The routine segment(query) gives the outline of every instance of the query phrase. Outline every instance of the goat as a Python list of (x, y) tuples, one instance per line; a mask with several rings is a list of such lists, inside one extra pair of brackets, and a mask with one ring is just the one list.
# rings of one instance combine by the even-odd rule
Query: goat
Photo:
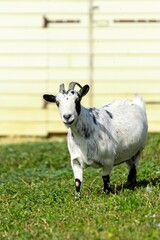
[[(80, 196), (83, 177), (83, 169), (89, 166), (98, 167), (103, 167), (103, 173), (102, 175), (104, 187), (104, 192), (113, 192), (110, 183), (110, 176), (113, 166), (121, 163), (126, 162), (129, 168), (129, 171), (127, 183), (130, 188), (134, 189), (136, 182), (136, 171), (140, 155), (145, 145), (148, 127), (145, 105), (141, 97), (137, 95), (132, 101), (126, 100), (118, 100), (107, 104), (99, 108), (86, 108), (81, 105), (81, 99), (89, 92), (89, 85), (82, 86), (76, 82), (70, 82), (68, 91), (65, 91), (64, 84), (61, 83), (59, 93), (55, 96), (46, 94), (42, 97), (49, 102), (55, 102), (59, 108), (60, 115), (63, 122), (69, 129), (68, 132), (68, 147), (71, 159), (71, 165), (73, 170), (75, 182), (76, 195)], [(81, 89), (78, 91), (74, 90), (76, 85)]]

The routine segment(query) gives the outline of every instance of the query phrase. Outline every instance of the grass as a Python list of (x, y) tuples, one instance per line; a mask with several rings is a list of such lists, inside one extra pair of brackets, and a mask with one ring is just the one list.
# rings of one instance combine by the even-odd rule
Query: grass
[(0, 145), (0, 239), (15, 240), (46, 239), (61, 240), (65, 239), (81, 240), (85, 239), (94, 240), (101, 240), (112, 239), (117, 240), (121, 239), (136, 240), (147, 239), (158, 240), (160, 235), (159, 183), (160, 171), (159, 159), (160, 157), (160, 136), (149, 134), (147, 145), (144, 151), (139, 165), (138, 174), (138, 182), (134, 192), (125, 188), (125, 184), (127, 177), (127, 168), (125, 164), (113, 168), (111, 181), (118, 190), (118, 194), (114, 195), (111, 194), (107, 195), (102, 193), (102, 187), (101, 170), (96, 170), (92, 168), (86, 169), (84, 175), (84, 181), (81, 200), (75, 202), (74, 195), (74, 181), (72, 171), (70, 165), (69, 156), (66, 142), (49, 142), (29, 143), (13, 145)]

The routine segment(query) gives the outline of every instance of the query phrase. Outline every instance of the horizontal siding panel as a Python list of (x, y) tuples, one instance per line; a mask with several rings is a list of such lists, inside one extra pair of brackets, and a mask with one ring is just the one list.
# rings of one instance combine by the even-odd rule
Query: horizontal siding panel
[(46, 117), (46, 110), (34, 109), (33, 110), (31, 109), (12, 108), (9, 108), (5, 109), (0, 109), (0, 122), (4, 121), (17, 122), (32, 122), (30, 123), (39, 122), (45, 122), (47, 120)]
[(0, 13), (25, 13), (36, 13), (34, 14), (41, 13), (87, 13), (88, 11), (88, 1), (43, 1), (27, 1), (21, 0), (23, 1), (3, 1), (1, 4)]
[[(75, 12), (68, 14), (59, 13), (53, 14), (45, 14), (44, 17), (48, 20), (53, 22), (48, 25), (50, 27), (58, 27), (62, 28), (65, 27), (69, 28), (76, 27), (76, 28), (87, 27), (89, 26), (89, 18), (88, 14), (80, 13), (82, 14), (74, 13)], [(44, 26), (44, 22), (43, 20), (43, 24)]]
[(11, 82), (0, 82), (0, 93), (7, 94), (21, 94), (26, 93), (33, 94), (39, 94), (44, 92), (44, 89), (46, 89), (46, 83), (45, 81), (39, 82), (32, 82), (31, 84), (28, 82), (18, 82), (15, 81)]
[(47, 109), (48, 119), (49, 122), (54, 122), (52, 123), (57, 122), (59, 121), (63, 123), (61, 120), (61, 119), (58, 108), (57, 108), (56, 104), (50, 104), (50, 108)]
[(26, 56), (22, 55), (16, 56), (18, 55), (12, 56), (11, 55), (5, 56), (6, 55), (2, 56), (1, 54), (0, 59), (0, 67), (10, 67), (14, 68), (15, 67), (47, 67), (47, 65), (46, 56), (40, 56), (42, 57), (34, 56)]
[(113, 68), (108, 68), (108, 67), (106, 68), (96, 68), (94, 71), (94, 80), (100, 81), (101, 84), (107, 80), (108, 81), (147, 81), (152, 81), (154, 85), (156, 82), (160, 81), (160, 69), (158, 68), (128, 68), (130, 67), (124, 68), (118, 68), (114, 67), (114, 71)]
[(47, 1), (27, 1), (21, 0), (23, 1), (5, 1), (1, 2), (0, 13), (12, 14), (15, 13), (33, 13), (44, 13), (46, 11), (47, 7)]
[(149, 104), (150, 105), (146, 105), (147, 115), (149, 126), (149, 132), (156, 132), (158, 131), (159, 133), (160, 129), (160, 103), (159, 105), (155, 105)]
[(43, 55), (37, 56), (33, 55), (27, 56), (29, 55), (17, 55), (13, 56), (11, 55), (5, 56), (7, 55), (2, 56), (1, 54), (0, 59), (0, 67), (20, 67), (24, 68), (23, 67), (29, 68), (28, 67), (36, 68), (58, 67), (62, 68), (67, 67), (89, 67), (89, 56), (85, 55), (61, 55), (63, 56), (58, 55), (54, 55), (50, 56)]
[(70, 66), (73, 67), (79, 67), (84, 68), (82, 67), (89, 68), (90, 64), (90, 60), (89, 56), (85, 55), (79, 55), (75, 56), (71, 56), (70, 59)]
[(160, 126), (159, 122), (149, 122), (148, 131), (149, 132), (156, 133), (160, 131)]
[(87, 41), (70, 41), (66, 42), (66, 41), (61, 40), (59, 41), (52, 41), (48, 42), (48, 47), (47, 49), (50, 54), (89, 54), (89, 45)]
[[(37, 15), (28, 13), (29, 14), (24, 15), (20, 14), (16, 14), (6, 15), (4, 14), (0, 16), (0, 26), (1, 28), (13, 26), (16, 28), (23, 27), (23, 28), (27, 27), (28, 28), (43, 27), (44, 25), (44, 17), (42, 14)], [(45, 15), (45, 17), (49, 20), (53, 21), (54, 22), (51, 24), (50, 24), (53, 28), (53, 26), (66, 27), (70, 27), (74, 26), (79, 27), (87, 27), (89, 24), (89, 19), (87, 15), (83, 15), (77, 14), (73, 13), (75, 14), (63, 15), (65, 14), (48, 15), (50, 14)], [(76, 21), (72, 23), (67, 22), (68, 21)]]
[[(18, 95), (13, 93), (13, 94), (6, 93), (4, 94), (1, 93), (0, 98), (0, 109), (6, 108), (7, 111), (11, 111), (8, 109), (12, 108), (15, 109), (15, 108), (19, 109), (19, 108), (38, 109), (42, 109), (44, 105), (44, 102), (42, 98), (42, 94), (26, 94), (26, 95), (23, 93)], [(45, 93), (45, 90), (44, 91)]]
[(47, 123), (49, 124), (47, 125), (48, 129), (48, 133), (60, 134), (61, 133), (67, 133), (68, 131), (68, 130), (61, 121), (53, 121), (55, 122), (52, 121)]
[(151, 93), (152, 90), (152, 94), (156, 93), (160, 94), (160, 82), (158, 82), (155, 84), (154, 85), (151, 81), (146, 84), (145, 80), (144, 82), (142, 81), (135, 83), (134, 81), (132, 82), (115, 82), (117, 81), (111, 82), (107, 82), (107, 81), (102, 84), (100, 84), (97, 82), (94, 83), (94, 87), (93, 92), (96, 96), (97, 93), (102, 94), (106, 93), (106, 94), (110, 92), (113, 93), (117, 93), (117, 94), (121, 92), (132, 93)]
[(49, 69), (48, 72), (48, 77), (50, 81), (51, 82), (53, 83), (54, 82), (58, 84), (63, 81), (67, 81), (69, 83), (71, 81), (77, 81), (84, 84), (89, 81), (89, 69), (87, 68), (78, 68), (80, 69), (74, 68), (70, 69), (72, 68), (65, 69), (61, 68), (61, 70), (57, 69)]
[(97, 12), (106, 13), (126, 13), (155, 13), (160, 12), (160, 2), (158, 1), (120, 1), (101, 1), (95, 0), (94, 3), (97, 7)]
[(0, 46), (0, 50), (1, 54), (7, 54), (5, 55), (12, 54), (47, 54), (48, 49), (48, 45), (46, 41), (37, 41), (33, 42), (23, 41), (14, 41), (16, 42), (10, 41), (1, 41)]
[[(77, 20), (81, 21), (78, 24), (78, 25), (83, 26), (87, 26), (89, 24), (89, 20), (88, 11), (84, 13), (85, 12), (81, 12), (77, 13), (74, 11), (68, 14), (67, 12), (63, 13), (64, 12), (53, 14), (47, 14), (47, 18), (48, 18), (54, 22), (55, 20), (56, 24), (60, 24), (62, 25), (65, 23), (63, 22), (64, 23), (59, 23), (57, 20), (63, 21), (68, 20), (73, 20), (73, 23), (68, 23), (68, 25), (70, 24), (75, 25)], [(69, 4), (68, 2), (67, 5)], [(52, 24), (54, 24), (53, 22)], [(86, 1), (87, 3), (87, 0)], [(70, 7), (71, 9), (71, 6)]]
[(42, 27), (43, 25), (43, 18), (40, 14), (39, 16), (33, 15), (28, 15), (30, 14), (24, 15), (16, 15), (18, 14), (10, 15), (6, 15), (2, 14), (4, 15), (0, 15), (0, 28), (6, 28), (11, 26), (18, 27), (36, 27)]
[(118, 41), (114, 40), (116, 41), (105, 41), (95, 42), (93, 46), (94, 50), (94, 54), (140, 54), (156, 54), (156, 55), (160, 54), (160, 46), (159, 41), (131, 41)]
[(0, 125), (0, 135), (3, 136), (3, 135), (6, 136), (6, 135), (13, 136), (46, 136), (47, 132), (46, 123), (44, 122), (38, 123), (40, 122), (34, 122), (36, 123), (30, 122), (20, 122), (16, 121), (18, 122), (1, 122)]
[[(133, 98), (135, 94), (136, 93), (130, 92), (121, 92), (117, 93), (109, 92), (111, 93), (106, 92), (108, 93), (99, 93), (99, 94), (97, 93), (95, 97), (94, 95), (93, 104), (95, 106), (100, 106), (106, 104), (108, 102), (109, 102), (120, 99), (133, 99)], [(141, 94), (141, 95), (145, 101), (151, 101), (160, 102), (160, 96), (159, 92), (158, 94), (146, 93), (145, 93)], [(139, 91), (138, 94), (140, 95)]]
[(136, 56), (123, 56), (119, 55), (113, 56), (105, 56), (101, 55), (101, 56), (96, 55), (94, 58), (94, 66), (97, 67), (134, 67), (138, 68), (145, 67), (160, 67), (160, 56), (140, 56), (142, 55)]
[(159, 122), (160, 125), (160, 104), (158, 105), (153, 105), (149, 104), (151, 105), (146, 104), (147, 116), (147, 117), (150, 122), (155, 122), (153, 121), (158, 122)]
[[(54, 56), (49, 56), (47, 57), (46, 55), (36, 56), (35, 55), (31, 56), (26, 55), (4, 56), (1, 55), (0, 58), (0, 67), (39, 67), (45, 68), (50, 67), (68, 67), (70, 64), (70, 58), (64, 55), (65, 56), (58, 56), (60, 55)], [(71, 63), (72, 65), (72, 62)]]
[(39, 41), (40, 39), (45, 41), (50, 40), (60, 40), (67, 41), (69, 40), (80, 41), (88, 40), (89, 36), (88, 35), (88, 29), (86, 28), (79, 29), (75, 28), (62, 28), (46, 29), (37, 28), (33, 29), (27, 28), (28, 29), (21, 28), (23, 29), (16, 28), (18, 29), (14, 29), (11, 27), (12, 28), (3, 29), (2, 27), (0, 37), (0, 41), (25, 41)]
[(130, 40), (142, 40), (146, 41), (146, 39), (149, 40), (160, 40), (160, 34), (159, 27), (147, 27), (147, 25), (144, 29), (144, 27), (124, 27), (120, 26), (122, 27), (113, 27), (107, 28), (109, 27), (101, 28), (95, 28), (93, 32), (93, 39), (96, 41), (102, 41), (107, 40), (105, 41), (116, 40), (125, 40), (123, 41)]
[(64, 124), (63, 123), (60, 116), (59, 111), (56, 105), (54, 104), (49, 104), (47, 107), (47, 113), (48, 121), (47, 126), (49, 134), (50, 133), (66, 133), (68, 130)]
[(29, 82), (36, 81), (46, 81), (48, 75), (47, 74), (46, 68), (39, 68), (35, 69), (31, 67), (31, 68), (28, 69), (20, 67), (15, 68), (6, 66), (7, 67), (2, 68), (0, 65), (0, 81), (12, 81), (10, 82), (19, 81), (31, 81)]
[(38, 41), (33, 42), (35, 41), (28, 42), (30, 41), (17, 41), (13, 42), (11, 41), (5, 42), (7, 41), (1, 41), (0, 48), (1, 55), (2, 54), (35, 54), (39, 55), (44, 54), (88, 54), (89, 52), (89, 45), (87, 41), (86, 42), (84, 41), (80, 42), (80, 41), (75, 42), (73, 41), (66, 42), (62, 40), (58, 41), (47, 41), (49, 42), (44, 41), (40, 41), (36, 40)]
[[(148, 20), (159, 20), (160, 15), (159, 14), (160, 11), (152, 12), (142, 12), (140, 13), (136, 11), (136, 12), (114, 12), (109, 12), (106, 14), (105, 12), (97, 11), (93, 16), (93, 24), (94, 22), (95, 26), (98, 25), (99, 27), (103, 26), (107, 26), (123, 24), (123, 26), (126, 26), (126, 24), (132, 26), (134, 25), (137, 26), (149, 24), (153, 25), (151, 26), (159, 24), (158, 22), (154, 22), (154, 21), (149, 22)], [(144, 21), (142, 20), (146, 20), (146, 22)], [(123, 20), (123, 22), (120, 21)]]
[(69, 67), (70, 63), (70, 59), (69, 57), (65, 55), (61, 56), (57, 55), (58, 56), (49, 56), (48, 59), (48, 66), (51, 67), (61, 67), (59, 68), (64, 67)]
[(114, 93), (110, 92), (111, 93), (106, 92), (108, 93), (97, 93), (94, 97), (93, 105), (98, 106), (104, 105), (106, 102), (110, 102), (115, 100), (124, 99), (133, 99), (133, 98), (135, 94), (139, 94), (144, 100), (144, 101), (149, 102), (160, 102), (160, 96), (159, 92), (158, 94), (147, 93), (143, 93), (125, 92)]

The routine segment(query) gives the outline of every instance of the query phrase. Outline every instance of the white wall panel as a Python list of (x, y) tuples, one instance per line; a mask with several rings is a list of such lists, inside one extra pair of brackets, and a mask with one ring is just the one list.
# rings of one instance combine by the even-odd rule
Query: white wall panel
[[(130, 0), (126, 1), (122, 0), (94, 0), (92, 12), (93, 21), (90, 26), (90, 9), (89, 0), (0, 0), (0, 135), (46, 135), (49, 133), (60, 133), (68, 131), (61, 122), (57, 109), (54, 105), (50, 104), (45, 108), (44, 102), (42, 97), (43, 93), (55, 93), (59, 90), (59, 85), (63, 82), (67, 88), (70, 81), (77, 81), (83, 85), (92, 81), (92, 94), (88, 94), (83, 100), (84, 106), (89, 106), (91, 101), (91, 95), (93, 105), (98, 106), (112, 100), (123, 98), (127, 98), (131, 99), (135, 93), (140, 93), (146, 102), (160, 102), (160, 0), (151, 0)], [(150, 131), (160, 131), (160, 105), (156, 104), (147, 104), (147, 109)], [(45, 19), (50, 22), (45, 25)]]

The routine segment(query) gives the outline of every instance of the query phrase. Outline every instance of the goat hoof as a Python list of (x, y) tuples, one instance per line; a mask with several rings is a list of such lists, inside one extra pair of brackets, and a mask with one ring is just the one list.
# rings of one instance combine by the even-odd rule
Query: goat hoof
[(80, 192), (76, 192), (75, 195), (75, 200), (80, 200), (81, 197)]
[(134, 191), (135, 189), (136, 184), (136, 180), (134, 179), (131, 181), (127, 181), (126, 185), (127, 189)]
[(104, 190), (103, 189), (103, 193), (108, 195), (111, 194), (115, 194), (115, 196), (118, 192), (115, 188), (115, 190), (112, 188)]
[(135, 189), (135, 184), (129, 183), (126, 184), (127, 189), (134, 191)]
[(103, 194), (108, 195), (112, 192), (111, 191), (105, 190), (103, 190)]

